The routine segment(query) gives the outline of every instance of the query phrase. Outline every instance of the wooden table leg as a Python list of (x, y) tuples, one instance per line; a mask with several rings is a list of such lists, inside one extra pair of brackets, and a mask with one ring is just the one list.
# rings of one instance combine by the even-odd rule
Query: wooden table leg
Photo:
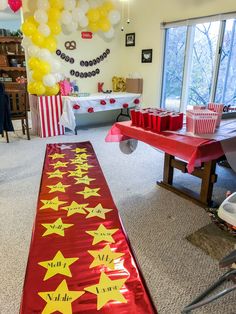
[(166, 153), (165, 152), (164, 164), (163, 177), (163, 181), (164, 183), (172, 185), (173, 183), (174, 167), (173, 168), (171, 164), (173, 159), (174, 161), (175, 157)]
[(201, 185), (200, 198), (200, 199), (203, 203), (210, 204), (212, 200), (213, 187), (215, 182), (216, 182), (215, 172), (216, 168), (216, 160), (212, 160), (214, 161), (205, 162), (203, 166), (204, 168)]

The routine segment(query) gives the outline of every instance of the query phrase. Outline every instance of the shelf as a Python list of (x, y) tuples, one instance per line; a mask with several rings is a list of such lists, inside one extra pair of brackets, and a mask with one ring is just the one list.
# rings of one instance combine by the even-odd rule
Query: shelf
[(12, 43), (10, 42), (15, 43), (21, 43), (22, 40), (23, 39), (15, 36), (0, 36), (0, 43)]
[(6, 71), (13, 71), (26, 72), (26, 68), (24, 67), (0, 67), (0, 72), (1, 70)]

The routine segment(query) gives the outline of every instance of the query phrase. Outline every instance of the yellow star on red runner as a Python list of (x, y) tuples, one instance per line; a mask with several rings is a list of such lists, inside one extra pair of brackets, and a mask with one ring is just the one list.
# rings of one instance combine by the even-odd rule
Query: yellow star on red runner
[(85, 212), (86, 207), (90, 204), (78, 204), (77, 202), (73, 201), (72, 202), (70, 205), (60, 208), (67, 211), (67, 217), (72, 216), (72, 215), (77, 213), (82, 214), (86, 214), (86, 210)]
[(86, 175), (87, 176), (85, 176), (81, 178), (73, 178), (76, 180), (75, 184), (83, 184), (90, 185), (90, 182), (95, 180), (97, 179), (91, 178)]
[(80, 297), (86, 292), (82, 291), (72, 291), (68, 290), (68, 287), (65, 279), (60, 284), (56, 289), (55, 291), (39, 292), (38, 295), (47, 303), (42, 312), (42, 314), (50, 314), (55, 312), (59, 312), (63, 314), (72, 314), (72, 303)]
[(87, 231), (85, 232), (93, 237), (94, 237), (92, 244), (93, 245), (94, 245), (100, 242), (105, 241), (110, 243), (114, 243), (115, 241), (112, 236), (113, 234), (119, 230), (120, 229), (108, 229), (102, 224), (100, 224), (97, 230), (93, 230)]
[(74, 151), (76, 154), (80, 153), (84, 153), (85, 152), (86, 153), (87, 152), (87, 148), (77, 148), (73, 150), (71, 151)]
[(47, 178), (63, 178), (63, 175), (67, 173), (68, 172), (62, 172), (58, 169), (53, 172), (48, 172), (46, 173), (50, 176)]
[(114, 209), (109, 209), (103, 208), (102, 204), (100, 203), (93, 208), (86, 208), (86, 209), (89, 213), (86, 217), (86, 218), (97, 217), (104, 219), (106, 218), (105, 215), (107, 213), (113, 210)]
[(47, 229), (42, 236), (47, 236), (53, 234), (57, 234), (64, 237), (64, 230), (68, 228), (69, 228), (75, 224), (64, 224), (61, 218), (58, 218), (55, 222), (51, 223), (43, 224), (41, 225)]
[(69, 173), (68, 177), (74, 176), (77, 177), (81, 177), (86, 174), (88, 173), (86, 172), (85, 172), (78, 170), (74, 170), (76, 171), (69, 171), (70, 175)]
[(91, 156), (92, 155), (90, 155), (86, 153), (82, 153), (77, 155), (76, 154), (75, 158), (80, 158), (86, 160), (87, 160), (87, 158)]
[(44, 204), (41, 208), (40, 206), (40, 210), (45, 209), (52, 209), (56, 211), (58, 211), (59, 206), (63, 204), (64, 204), (68, 203), (64, 201), (60, 201), (58, 197), (55, 197), (55, 198), (48, 200), (39, 200)]
[(50, 185), (46, 186), (50, 189), (49, 193), (58, 192), (56, 191), (61, 192), (65, 192), (65, 189), (71, 186), (69, 185), (63, 185), (62, 182), (60, 182), (54, 185)]
[(111, 280), (104, 272), (102, 272), (100, 278), (99, 283), (95, 285), (91, 286), (88, 287), (83, 290), (85, 290), (92, 293), (97, 295), (97, 310), (99, 310), (110, 301), (116, 301), (122, 303), (127, 303), (127, 301), (121, 292), (121, 289), (127, 279), (127, 278), (115, 280)]
[(50, 157), (54, 160), (55, 159), (60, 159), (64, 158), (65, 154), (62, 154), (56, 153), (52, 155), (47, 155)]
[(75, 165), (73, 164), (79, 165), (77, 164), (81, 165), (85, 163), (87, 161), (85, 161), (81, 159), (70, 159), (71, 163), (71, 164)]
[(58, 168), (67, 167), (67, 164), (70, 162), (63, 162), (59, 161), (54, 164), (49, 164), (51, 165), (55, 168)]
[(94, 188), (92, 189), (88, 187), (85, 187), (83, 191), (77, 192), (75, 193), (83, 195), (85, 199), (86, 199), (92, 196), (100, 196), (100, 194), (96, 193), (101, 189), (99, 188)]
[(98, 266), (103, 265), (113, 270), (115, 269), (115, 260), (124, 255), (126, 253), (117, 253), (111, 250), (110, 246), (108, 245), (107, 245), (101, 250), (89, 250), (88, 252), (90, 255), (94, 257), (94, 259), (89, 268), (92, 268)]
[(79, 259), (80, 258), (65, 258), (61, 252), (62, 251), (58, 251), (52, 260), (49, 260), (37, 263), (41, 266), (47, 269), (47, 271), (45, 275), (44, 280), (45, 281), (50, 278), (58, 274), (64, 275), (68, 277), (72, 277), (72, 275), (69, 266), (71, 265)]
[(89, 163), (83, 163), (85, 164), (77, 165), (76, 164), (76, 169), (79, 170), (88, 170), (90, 168), (94, 167), (94, 166), (87, 164)]

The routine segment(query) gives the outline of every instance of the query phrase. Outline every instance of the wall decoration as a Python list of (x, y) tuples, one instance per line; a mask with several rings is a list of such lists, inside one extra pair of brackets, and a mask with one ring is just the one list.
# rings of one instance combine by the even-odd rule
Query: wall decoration
[(128, 33), (127, 35), (126, 33), (125, 42), (125, 46), (135, 46), (135, 33)]
[(90, 32), (85, 31), (81, 32), (81, 38), (84, 39), (92, 39), (93, 37), (93, 33), (91, 32)]
[(11, 9), (13, 12), (17, 12), (22, 6), (22, 0), (8, 0), (8, 4)]
[(141, 53), (141, 59), (142, 63), (151, 63), (152, 61), (152, 49), (143, 49)]
[(58, 57), (59, 55), (61, 59), (67, 61), (65, 62), (70, 62), (72, 65), (75, 61), (74, 58), (70, 57), (64, 53), (61, 53), (63, 52), (59, 49), (56, 50), (56, 54)]
[(103, 52), (100, 56), (95, 59), (87, 61), (86, 59), (86, 61), (82, 60), (80, 62), (80, 66), (84, 67), (96, 65), (97, 64), (104, 60), (110, 53), (110, 49), (105, 49), (107, 50)]
[(73, 39), (73, 41), (66, 41), (64, 45), (67, 50), (75, 50), (76, 48), (76, 43)]
[(115, 75), (112, 79), (113, 91), (116, 92), (122, 92), (126, 91), (126, 85), (125, 80), (126, 82), (125, 78), (121, 77), (116, 77)]

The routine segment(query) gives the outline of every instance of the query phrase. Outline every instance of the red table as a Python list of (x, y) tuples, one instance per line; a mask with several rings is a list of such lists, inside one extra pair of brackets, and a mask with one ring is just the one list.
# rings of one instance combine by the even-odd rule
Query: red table
[[(186, 198), (189, 198), (196, 203), (202, 206), (205, 206), (210, 204), (212, 197), (213, 185), (217, 180), (217, 176), (215, 172), (217, 159), (224, 155), (220, 142), (220, 141), (206, 139), (168, 132), (156, 133), (137, 127), (131, 125), (131, 121), (115, 123), (106, 138), (107, 142), (121, 141), (129, 138), (133, 138), (144, 142), (165, 152), (165, 156), (163, 176), (163, 180), (158, 184)], [(188, 172), (188, 173), (201, 179), (201, 190), (199, 196), (192, 195), (192, 193), (181, 190), (173, 185), (173, 177), (175, 168), (180, 170), (184, 173)]]

